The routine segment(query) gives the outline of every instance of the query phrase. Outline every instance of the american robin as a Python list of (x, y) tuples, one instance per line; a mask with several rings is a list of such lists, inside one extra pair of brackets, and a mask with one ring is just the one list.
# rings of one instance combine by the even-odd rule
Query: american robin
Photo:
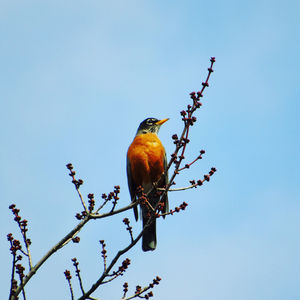
[[(167, 166), (166, 152), (157, 134), (162, 124), (166, 122), (168, 119), (159, 120), (155, 118), (146, 118), (139, 126), (135, 137), (128, 149), (127, 156), (127, 176), (129, 189), (132, 201), (136, 201), (137, 197), (137, 189), (140, 185), (144, 190), (145, 195), (150, 192), (148, 196), (148, 201), (150, 205), (145, 204), (141, 204), (141, 210), (143, 222), (143, 228), (151, 217), (151, 207), (154, 208), (158, 202), (164, 203), (163, 208), (163, 212), (168, 212), (168, 199), (166, 194), (163, 200), (152, 187), (155, 182), (157, 187), (164, 187), (168, 182), (168, 175), (166, 170)], [(154, 218), (151, 224), (144, 232), (142, 240), (142, 247), (143, 251), (155, 250), (156, 246), (156, 219)], [(134, 210), (135, 219), (138, 220), (138, 210), (135, 205)]]

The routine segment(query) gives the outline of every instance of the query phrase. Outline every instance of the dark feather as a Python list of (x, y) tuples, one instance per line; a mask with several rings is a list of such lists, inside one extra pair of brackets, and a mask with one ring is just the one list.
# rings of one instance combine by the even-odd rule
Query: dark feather
[[(130, 193), (132, 203), (136, 201), (136, 191), (137, 187), (134, 184), (132, 179), (131, 170), (130, 162), (129, 161), (127, 157), (127, 171), (128, 185)], [(136, 205), (134, 208), (133, 208), (136, 221), (138, 220), (138, 209)]]

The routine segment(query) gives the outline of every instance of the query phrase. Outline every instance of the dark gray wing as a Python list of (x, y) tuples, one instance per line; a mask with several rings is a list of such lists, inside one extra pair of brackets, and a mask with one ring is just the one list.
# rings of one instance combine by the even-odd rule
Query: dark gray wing
[[(131, 171), (131, 166), (127, 156), (127, 177), (129, 190), (132, 202), (136, 201), (136, 188), (138, 188), (134, 185), (132, 176)], [(138, 220), (138, 209), (136, 205), (134, 208), (133, 208), (136, 221)]]

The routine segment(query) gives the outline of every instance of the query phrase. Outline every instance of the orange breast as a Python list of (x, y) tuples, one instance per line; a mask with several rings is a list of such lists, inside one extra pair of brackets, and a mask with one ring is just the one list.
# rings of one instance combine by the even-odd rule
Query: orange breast
[(156, 182), (164, 171), (164, 163), (165, 150), (161, 142), (156, 134), (152, 133), (137, 135), (129, 148), (127, 155), (130, 162), (131, 168), (132, 179), (136, 186), (142, 185), (144, 187), (150, 183)]

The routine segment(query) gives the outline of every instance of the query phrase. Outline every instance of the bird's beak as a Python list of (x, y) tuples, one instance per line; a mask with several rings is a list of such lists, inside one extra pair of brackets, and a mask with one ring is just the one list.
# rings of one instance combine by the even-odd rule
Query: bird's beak
[(165, 123), (165, 122), (169, 120), (169, 118), (164, 119), (160, 120), (155, 123), (157, 125), (161, 125)]

